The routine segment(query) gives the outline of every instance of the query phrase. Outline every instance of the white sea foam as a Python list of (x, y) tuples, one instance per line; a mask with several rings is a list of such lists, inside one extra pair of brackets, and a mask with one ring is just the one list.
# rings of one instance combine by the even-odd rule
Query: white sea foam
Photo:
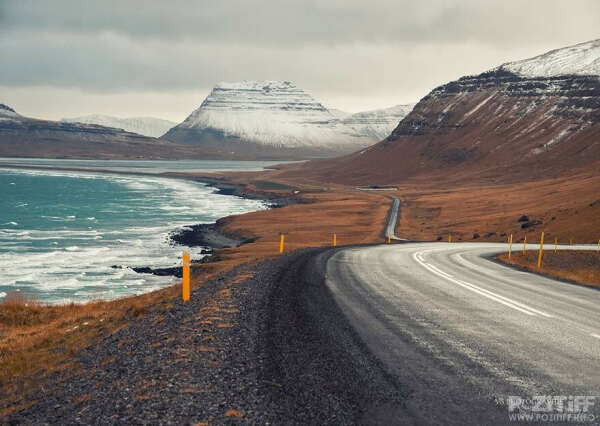
[(5, 292), (0, 292), (0, 298), (3, 298), (7, 296), (7, 293)]
[[(99, 214), (87, 215), (77, 219), (75, 214), (67, 216), (45, 216), (47, 220), (56, 222), (56, 230), (27, 229), (21, 230), (6, 228), (0, 229), (0, 288), (5, 293), (7, 287), (19, 291), (32, 292), (45, 302), (60, 303), (98, 299), (110, 299), (152, 291), (176, 282), (177, 278), (135, 273), (130, 267), (147, 266), (154, 268), (175, 266), (179, 264), (183, 247), (173, 247), (168, 242), (169, 233), (184, 226), (205, 222), (212, 222), (220, 217), (265, 208), (260, 201), (217, 195), (213, 189), (193, 182), (150, 177), (129, 177), (114, 175), (97, 175), (60, 171), (59, 175), (90, 179), (106, 179), (126, 186), (128, 190), (140, 191), (141, 212), (128, 205), (121, 205), (116, 202), (103, 209), (104, 214), (111, 210), (118, 214), (129, 211), (134, 218), (143, 213), (145, 219), (134, 226), (127, 226), (117, 229), (103, 229), (106, 225)], [(72, 224), (83, 225), (81, 219), (99, 229), (61, 229)], [(189, 249), (193, 259), (202, 258), (201, 247)], [(46, 249), (32, 252), (29, 245), (41, 243)], [(26, 174), (57, 175), (53, 172), (25, 171)], [(153, 212), (162, 212), (159, 220), (153, 219)]]

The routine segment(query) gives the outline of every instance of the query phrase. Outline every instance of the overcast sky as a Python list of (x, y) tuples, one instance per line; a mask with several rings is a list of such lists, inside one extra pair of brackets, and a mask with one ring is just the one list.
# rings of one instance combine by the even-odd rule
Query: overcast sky
[(25, 115), (51, 119), (97, 113), (126, 117), (148, 115), (180, 121), (199, 105), (215, 83), (221, 81), (258, 80), (290, 80), (328, 107), (354, 112), (417, 101), (435, 87), (464, 75), (479, 73), (505, 62), (530, 57), (551, 49), (600, 38), (600, 0), (310, 0), (208, 0), (202, 1), (180, 0), (159, 1), (141, 0), (37, 0), (0, 0), (0, 100)]

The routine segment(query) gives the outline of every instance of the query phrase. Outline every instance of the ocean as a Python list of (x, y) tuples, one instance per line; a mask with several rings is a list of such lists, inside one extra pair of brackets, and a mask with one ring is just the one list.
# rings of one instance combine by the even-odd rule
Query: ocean
[[(170, 267), (180, 265), (183, 246), (173, 246), (168, 237), (171, 232), (186, 226), (201, 223), (211, 223), (221, 217), (267, 208), (263, 202), (215, 193), (214, 189), (198, 182), (160, 177), (47, 170), (27, 170), (0, 168), (0, 300), (11, 292), (20, 292), (47, 304), (82, 302), (99, 299), (108, 300), (152, 291), (173, 284), (177, 279), (173, 277), (162, 277), (134, 272), (130, 267)], [(161, 162), (99, 162), (70, 160), (66, 167), (96, 167), (113, 170), (155, 172), (184, 169), (201, 171), (261, 169), (270, 164), (263, 162)], [(47, 165), (65, 167), (64, 160), (42, 160)], [(190, 249), (193, 260), (202, 258), (201, 247)]]

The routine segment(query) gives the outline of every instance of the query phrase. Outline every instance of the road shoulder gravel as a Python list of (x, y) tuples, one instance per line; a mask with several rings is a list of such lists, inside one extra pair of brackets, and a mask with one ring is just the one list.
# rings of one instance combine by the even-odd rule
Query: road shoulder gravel
[(337, 306), (323, 282), (325, 264), (335, 249), (307, 249), (262, 262), (256, 266), (242, 265), (195, 289), (189, 302), (184, 304), (178, 299), (163, 302), (161, 307), (139, 317), (130, 317), (122, 329), (100, 335), (96, 343), (74, 355), (74, 367), (64, 369), (42, 380), (40, 393), (33, 404), (0, 422), (10, 424), (192, 424), (204, 422), (212, 424), (262, 423), (311, 424), (352, 424), (365, 419), (374, 419), (378, 410), (391, 403), (396, 406), (403, 400), (399, 387), (365, 348)]

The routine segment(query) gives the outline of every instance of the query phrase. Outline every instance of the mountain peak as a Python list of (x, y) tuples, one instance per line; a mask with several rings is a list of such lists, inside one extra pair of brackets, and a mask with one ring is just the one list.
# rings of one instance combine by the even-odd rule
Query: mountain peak
[(271, 90), (285, 90), (295, 88), (297, 87), (289, 81), (280, 81), (272, 80), (256, 81), (244, 80), (240, 82), (221, 82), (215, 85), (214, 89), (229, 90), (240, 90), (263, 91), (267, 92)]
[(529, 59), (506, 63), (495, 69), (508, 71), (523, 77), (552, 77), (568, 75), (593, 75), (600, 76), (600, 39), (597, 39), (567, 47), (556, 49)]

